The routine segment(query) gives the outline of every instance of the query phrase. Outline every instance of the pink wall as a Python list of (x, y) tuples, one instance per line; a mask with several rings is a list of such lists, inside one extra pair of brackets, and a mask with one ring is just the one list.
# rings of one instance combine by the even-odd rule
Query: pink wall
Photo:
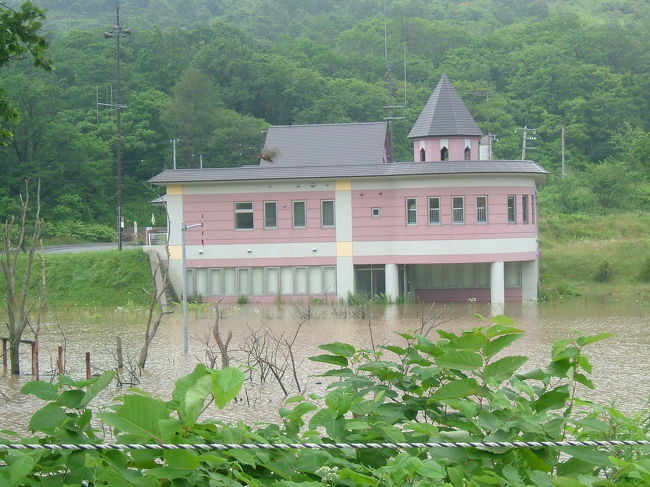
[(387, 264), (427, 264), (464, 263), (473, 263), (523, 261), (537, 260), (537, 252), (518, 252), (520, 253), (464, 254), (440, 255), (435, 255), (423, 253), (422, 255), (385, 255), (363, 256), (354, 256), (354, 265)]
[[(470, 160), (479, 160), (479, 138), (475, 137), (444, 137), (448, 141), (449, 161), (463, 161), (465, 158), (465, 140), (469, 138), (470, 142), (471, 155)], [(441, 149), (440, 140), (444, 138), (429, 138), (425, 139), (414, 139), (413, 143), (413, 160), (417, 162), (420, 161), (420, 142), (424, 140), (424, 146), (427, 162), (439, 162)]]
[[(352, 197), (353, 240), (358, 241), (376, 241), (437, 239), (435, 240), (533, 237), (537, 236), (537, 225), (532, 223), (532, 214), (531, 195), (535, 191), (529, 187), (460, 187), (456, 188), (428, 188), (408, 190), (353, 190)], [(452, 196), (464, 196), (465, 224), (452, 223)], [(476, 224), (476, 199), (477, 195), (486, 195), (488, 199), (488, 224)], [(428, 196), (440, 196), (440, 224), (432, 225), (428, 223)], [(415, 197), (417, 204), (417, 225), (406, 225), (406, 197)], [(517, 195), (517, 224), (507, 223), (507, 195)], [(528, 194), (529, 202), (529, 224), (521, 223), (521, 194)], [(372, 217), (371, 208), (380, 208), (380, 217)]]
[[(184, 205), (183, 217), (186, 222), (203, 222), (205, 226), (187, 233), (187, 245), (200, 245), (202, 239), (204, 245), (254, 243), (268, 244), (266, 243), (329, 241), (335, 241), (335, 228), (321, 228), (321, 200), (334, 200), (334, 190), (328, 191), (304, 191), (269, 193), (215, 194), (195, 195), (185, 195), (183, 199)], [(234, 202), (252, 202), (254, 214), (254, 230), (235, 230)], [(307, 215), (307, 228), (293, 228), (292, 213), (292, 201), (306, 201)], [(264, 229), (264, 201), (277, 201), (277, 229)]]

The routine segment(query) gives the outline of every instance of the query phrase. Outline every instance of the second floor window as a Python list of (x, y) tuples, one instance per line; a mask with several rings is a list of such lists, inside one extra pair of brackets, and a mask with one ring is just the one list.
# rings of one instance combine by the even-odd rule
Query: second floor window
[(429, 211), (429, 224), (440, 224), (440, 197), (429, 197), (428, 201)]
[(516, 196), (514, 195), (509, 195), (507, 198), (507, 213), (508, 223), (516, 223)]
[(264, 202), (264, 220), (265, 228), (277, 228), (277, 203), (273, 201), (274, 202)]
[(529, 221), (529, 216), (528, 199), (528, 195), (522, 195), (522, 223), (527, 224)]
[(464, 196), (453, 196), (452, 199), (452, 219), (453, 223), (464, 223)]
[(334, 200), (322, 200), (321, 203), (321, 221), (323, 227), (335, 227)]
[(306, 228), (306, 201), (293, 201), (293, 228)]
[(476, 201), (476, 223), (487, 223), (487, 196), (477, 196)]
[(417, 211), (416, 198), (406, 198), (406, 217), (408, 225), (417, 225)]
[(240, 229), (254, 229), (253, 206), (253, 202), (235, 202), (235, 228), (239, 230)]

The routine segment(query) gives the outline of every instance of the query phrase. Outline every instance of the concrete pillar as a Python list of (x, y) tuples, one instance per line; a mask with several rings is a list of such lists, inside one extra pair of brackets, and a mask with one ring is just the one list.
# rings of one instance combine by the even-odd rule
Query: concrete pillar
[(398, 298), (400, 294), (399, 287), (399, 279), (398, 268), (397, 264), (385, 264), (385, 295), (393, 301)]
[(538, 278), (539, 269), (537, 260), (522, 262), (522, 302), (526, 303), (529, 302), (533, 302), (537, 300)]
[(338, 256), (337, 259), (336, 271), (337, 277), (337, 296), (340, 297), (345, 298), (349, 292), (354, 294), (354, 275), (353, 256)]
[(503, 314), (505, 307), (505, 283), (504, 262), (492, 262), (490, 270), (491, 284), (490, 288), (491, 294), (491, 311), (492, 315), (496, 315)]

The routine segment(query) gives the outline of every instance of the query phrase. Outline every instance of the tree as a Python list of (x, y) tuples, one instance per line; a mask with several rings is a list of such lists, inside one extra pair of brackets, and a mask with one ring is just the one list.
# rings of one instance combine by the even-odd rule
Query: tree
[[(33, 228), (30, 230), (29, 183), (25, 182), (25, 195), (20, 197), (20, 212), (18, 222), (13, 217), (5, 223), (2, 238), (2, 246), (0, 256), (0, 269), (6, 290), (7, 326), (9, 333), (9, 351), (12, 375), (20, 375), (19, 347), (22, 336), (30, 321), (30, 314), (31, 308), (28, 300), (30, 293), (30, 283), (34, 259), (37, 248), (41, 244), (40, 193), (40, 181), (36, 190), (36, 206), (33, 217)], [(19, 257), (23, 254), (18, 250), (25, 250), (25, 256), (24, 261)], [(42, 298), (44, 290), (40, 292)]]
[[(13, 60), (31, 57), (35, 65), (49, 71), (52, 66), (51, 61), (46, 56), (47, 42), (38, 32), (41, 27), (41, 22), (44, 18), (44, 13), (28, 0), (21, 5), (19, 10), (14, 10), (4, 2), (0, 2), (0, 26), (2, 33), (0, 40), (0, 67)], [(18, 113), (8, 102), (4, 96), (4, 92), (0, 88), (0, 119), (5, 123), (18, 120)], [(0, 128), (0, 143), (5, 143), (11, 137), (11, 133), (5, 128)]]

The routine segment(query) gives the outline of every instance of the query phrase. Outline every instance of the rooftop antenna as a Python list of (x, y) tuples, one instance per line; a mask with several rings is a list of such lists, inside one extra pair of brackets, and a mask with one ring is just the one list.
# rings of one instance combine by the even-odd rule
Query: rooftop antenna
[(388, 110), (388, 115), (383, 119), (388, 121), (388, 127), (389, 145), (386, 162), (391, 163), (393, 162), (393, 121), (404, 119), (405, 117), (395, 116), (394, 111), (396, 109), (404, 109), (406, 105), (393, 105), (393, 97), (394, 87), (392, 77), (392, 65), (388, 58), (387, 33), (387, 7), (386, 0), (384, 0), (384, 49), (386, 70), (387, 88), (388, 93), (387, 100), (387, 105), (383, 106), (384, 109)]
[(112, 105), (116, 113), (116, 162), (117, 184), (117, 226), (118, 250), (122, 250), (122, 242), (123, 220), (121, 209), (122, 209), (122, 177), (121, 144), (121, 110), (126, 107), (121, 105), (120, 90), (120, 39), (131, 34), (131, 29), (123, 29), (120, 24), (119, 5), (117, 0), (115, 4), (116, 12), (116, 21), (114, 26), (111, 30), (104, 33), (105, 39), (111, 38), (115, 38), (115, 58), (116, 94), (115, 103)]

